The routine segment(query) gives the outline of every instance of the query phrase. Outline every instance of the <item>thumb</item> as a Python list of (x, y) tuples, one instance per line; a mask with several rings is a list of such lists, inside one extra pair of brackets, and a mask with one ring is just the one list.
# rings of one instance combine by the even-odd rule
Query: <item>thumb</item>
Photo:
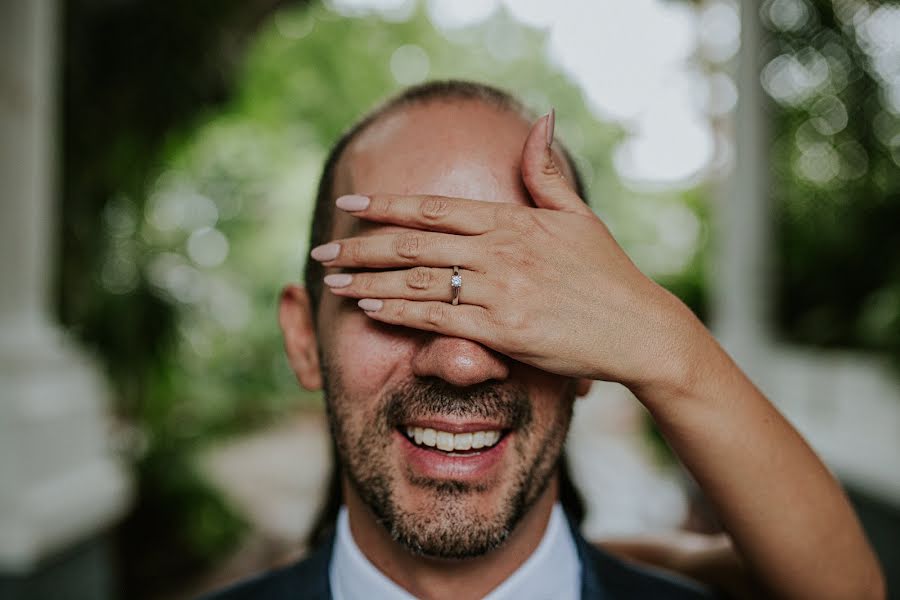
[(523, 148), (521, 167), (523, 181), (537, 207), (586, 214), (593, 211), (580, 199), (559, 168), (552, 152), (552, 146), (555, 118), (555, 111), (551, 110), (548, 114), (538, 120), (533, 124)]

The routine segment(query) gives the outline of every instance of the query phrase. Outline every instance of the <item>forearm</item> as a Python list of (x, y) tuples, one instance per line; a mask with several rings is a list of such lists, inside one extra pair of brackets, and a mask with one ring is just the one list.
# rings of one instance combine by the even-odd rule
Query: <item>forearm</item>
[(882, 575), (850, 504), (838, 483), (795, 430), (748, 379), (707, 332), (699, 329), (683, 338), (688, 359), (680, 362), (676, 376), (632, 387), (634, 392), (650, 411), (670, 445), (704, 490), (751, 572), (778, 596), (789, 598), (876, 598), (884, 596)]

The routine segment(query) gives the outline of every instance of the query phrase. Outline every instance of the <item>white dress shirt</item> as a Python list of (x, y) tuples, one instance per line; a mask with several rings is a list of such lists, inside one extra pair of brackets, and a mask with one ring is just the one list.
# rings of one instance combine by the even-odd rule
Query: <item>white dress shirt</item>
[[(581, 566), (573, 536), (560, 504), (555, 504), (545, 532), (536, 549), (517, 570), (486, 596), (484, 600), (576, 600), (580, 598), (581, 578)], [(334, 600), (413, 600), (416, 598), (387, 577), (368, 560), (357, 546), (352, 536), (346, 507), (342, 507), (338, 516), (336, 536), (329, 572), (331, 590)]]

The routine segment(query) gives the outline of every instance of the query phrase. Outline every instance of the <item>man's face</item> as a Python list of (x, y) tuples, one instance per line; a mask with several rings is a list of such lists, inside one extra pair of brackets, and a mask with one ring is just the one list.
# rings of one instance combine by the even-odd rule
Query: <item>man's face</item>
[[(325, 291), (317, 314), (323, 373), (331, 427), (351, 493), (356, 493), (391, 535), (414, 552), (446, 559), (479, 556), (501, 544), (540, 495), (554, 493), (550, 486), (568, 427), (574, 395), (574, 381), (526, 366), (472, 341), (380, 323), (367, 317), (353, 299), (337, 297)], [(488, 201), (532, 204), (520, 178), (519, 164), (529, 125), (518, 116), (476, 102), (433, 102), (392, 113), (372, 125), (348, 148), (337, 171), (335, 193), (437, 194)], [(336, 210), (334, 238), (388, 233), (402, 228), (368, 223)], [(427, 444), (433, 439), (446, 449), (455, 444), (451, 452)], [(460, 449), (468, 441), (482, 448)]]

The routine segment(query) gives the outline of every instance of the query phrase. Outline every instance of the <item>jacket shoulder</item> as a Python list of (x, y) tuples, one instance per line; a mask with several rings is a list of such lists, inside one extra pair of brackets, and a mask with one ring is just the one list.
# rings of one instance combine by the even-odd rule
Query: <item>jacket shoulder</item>
[(318, 548), (310, 555), (292, 564), (251, 577), (205, 595), (197, 600), (282, 600), (305, 598), (312, 600), (330, 600), (329, 567), (333, 540)]
[(627, 598), (649, 598), (671, 600), (689, 600), (712, 599), (718, 597), (709, 588), (686, 578), (658, 569), (632, 564), (615, 557), (586, 542), (582, 548), (583, 573), (585, 588), (592, 583), (604, 592), (603, 597), (612, 599)]

